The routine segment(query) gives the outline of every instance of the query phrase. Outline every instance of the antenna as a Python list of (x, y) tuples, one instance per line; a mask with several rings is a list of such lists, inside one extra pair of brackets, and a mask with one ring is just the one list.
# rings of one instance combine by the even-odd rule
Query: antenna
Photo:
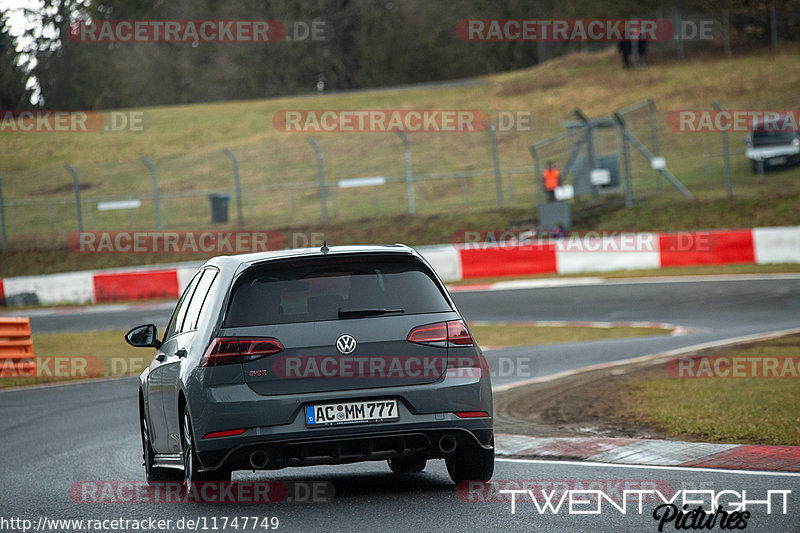
[(327, 242), (325, 239), (323, 242), (322, 248), (321, 246), (320, 251), (324, 254), (328, 253), (329, 251), (329, 247), (327, 246)]

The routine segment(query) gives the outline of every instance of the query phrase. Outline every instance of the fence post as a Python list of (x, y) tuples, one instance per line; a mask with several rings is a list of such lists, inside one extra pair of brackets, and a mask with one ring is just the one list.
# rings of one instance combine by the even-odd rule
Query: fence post
[(500, 169), (498, 148), (497, 146), (496, 129), (492, 124), (488, 124), (487, 130), (490, 136), (493, 161), (493, 165), (495, 180), (495, 185), (498, 209), (503, 209), (503, 201), (502, 178)]
[[(595, 168), (594, 135), (593, 128), (589, 119), (583, 113), (581, 110), (576, 108), (574, 111), (575, 116), (584, 124), (585, 135), (584, 135), (587, 148), (587, 155), (589, 171), (591, 173)], [(597, 197), (597, 186), (590, 184), (591, 198), (596, 199)]]
[(411, 215), (415, 214), (415, 203), (413, 179), (411, 160), (411, 154), (409, 142), (406, 135), (402, 130), (398, 129), (396, 133), (402, 140), (404, 147), (406, 182), (408, 205), (408, 213)]
[(730, 11), (727, 9), (723, 9), (723, 22), (722, 20), (723, 27), (723, 35), (724, 49), (727, 58), (732, 56), (730, 36)]
[[(647, 100), (650, 113), (651, 136), (653, 145), (653, 154), (656, 156), (660, 156), (660, 149), (658, 131), (658, 123), (654, 99), (650, 98)], [(660, 193), (663, 193), (663, 183), (660, 171), (657, 175), (657, 186)]]
[(237, 207), (238, 226), (239, 230), (243, 228), (243, 220), (242, 207), (238, 160), (233, 152), (229, 148), (225, 148), (224, 153), (232, 160), (235, 186)]
[(156, 171), (155, 166), (149, 158), (143, 155), (142, 160), (149, 168), (151, 175), (156, 218), (158, 232), (163, 232), (162, 222), (160, 208), (160, 203)]
[(76, 207), (78, 227), (79, 234), (83, 232), (83, 228), (81, 208), (79, 181), (78, 175), (74, 168), (70, 165), (66, 163), (65, 167), (68, 172), (73, 176), (74, 188)]
[(540, 182), (541, 170), (541, 164), (538, 152), (535, 145), (530, 145), (529, 148), (534, 164), (534, 181), (537, 207), (541, 207), (543, 203), (542, 186)]
[(626, 125), (623, 118), (620, 114), (615, 112), (614, 117), (620, 129), (622, 140), (623, 161), (625, 177), (625, 204), (628, 209), (632, 208), (633, 204), (632, 193), (632, 183), (630, 167), (630, 160)]
[(5, 212), (3, 196), (2, 189), (2, 181), (0, 178), (0, 225), (2, 240), (2, 250), (4, 253), (7, 249), (7, 240), (5, 218)]
[(771, 39), (771, 48), (773, 52), (777, 51), (778, 46), (777, 27), (777, 21), (775, 3), (776, 2), (772, 1), (769, 6), (770, 29)]
[(328, 217), (327, 215), (326, 194), (323, 163), (323, 154), (318, 144), (314, 140), (313, 138), (309, 138), (309, 142), (316, 154), (318, 173), (321, 210), (321, 216), (322, 222), (327, 222)]
[[(727, 118), (723, 116), (722, 133), (723, 156), (724, 160), (726, 193), (728, 198), (732, 198), (733, 194), (731, 178), (729, 147), (727, 129)], [(712, 105), (715, 110), (719, 113), (723, 111), (721, 107), (717, 102), (713, 102)]]

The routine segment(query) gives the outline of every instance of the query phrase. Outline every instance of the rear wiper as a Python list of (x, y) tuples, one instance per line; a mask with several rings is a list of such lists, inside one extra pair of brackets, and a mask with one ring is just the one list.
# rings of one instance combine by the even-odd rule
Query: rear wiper
[(338, 313), (339, 318), (365, 316), (376, 316), (397, 313), (404, 313), (403, 309), (395, 308), (397, 309), (379, 308), (351, 308), (353, 309), (340, 308)]

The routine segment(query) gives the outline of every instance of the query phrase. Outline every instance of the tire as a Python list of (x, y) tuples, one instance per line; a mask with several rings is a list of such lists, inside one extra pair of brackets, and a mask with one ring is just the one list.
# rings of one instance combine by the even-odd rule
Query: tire
[(193, 495), (196, 490), (196, 484), (200, 482), (211, 481), (231, 481), (231, 470), (218, 470), (211, 472), (200, 472), (200, 463), (196, 451), (192, 430), (188, 404), (184, 409), (182, 429), (182, 452), (184, 468), (183, 477), (183, 489), (186, 495)]
[(459, 449), (445, 458), (448, 472), (452, 481), (456, 484), (466, 480), (483, 481), (489, 481), (493, 475), (494, 465), (494, 448), (486, 449), (476, 446), (476, 447), (463, 450)]
[(146, 480), (148, 484), (170, 481), (179, 481), (183, 478), (180, 470), (168, 468), (160, 468), (153, 466), (154, 460), (154, 452), (149, 437), (149, 431), (146, 419), (143, 415), (140, 418), (140, 426), (143, 454), (143, 464), (145, 468)]
[(388, 465), (391, 471), (396, 474), (405, 474), (422, 472), (425, 468), (427, 463), (427, 459), (423, 457), (415, 457), (401, 457), (393, 458), (388, 460)]

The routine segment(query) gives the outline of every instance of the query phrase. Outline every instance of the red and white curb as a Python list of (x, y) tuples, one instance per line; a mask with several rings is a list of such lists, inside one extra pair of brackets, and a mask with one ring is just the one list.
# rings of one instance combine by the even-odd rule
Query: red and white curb
[[(677, 233), (628, 233), (615, 236), (569, 236), (562, 239), (528, 243), (515, 241), (496, 243), (468, 243), (418, 247), (419, 251), (445, 282), (451, 282), (483, 278), (525, 276), (544, 274), (567, 274), (707, 265), (800, 263), (800, 226)], [(177, 297), (199, 267), (199, 262), (178, 265), (77, 272), (37, 276), (25, 276), (0, 279), (0, 305), (37, 305), (80, 304)], [(603, 283), (599, 278), (561, 278), (563, 279), (509, 281), (479, 285), (453, 287), (453, 290), (499, 290)], [(638, 243), (633, 249), (627, 249), (625, 242)]]
[(603, 463), (635, 465), (698, 467), (725, 469), (791, 472), (800, 472), (800, 446), (771, 446), (682, 442), (678, 441), (611, 438), (542, 438), (505, 434), (497, 434), (495, 438), (495, 455), (502, 457), (533, 458), (554, 460), (574, 460)]

